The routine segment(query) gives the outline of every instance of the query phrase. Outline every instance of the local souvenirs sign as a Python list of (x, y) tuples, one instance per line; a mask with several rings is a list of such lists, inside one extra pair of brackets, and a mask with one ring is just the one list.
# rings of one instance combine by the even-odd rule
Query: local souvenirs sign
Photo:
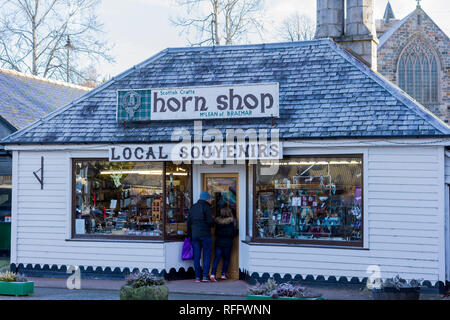
[(262, 142), (222, 143), (210, 143), (198, 144), (194, 143), (164, 144), (113, 146), (109, 147), (109, 159), (111, 162), (136, 161), (178, 161), (182, 162), (187, 161), (201, 161), (206, 162), (248, 160), (277, 160), (283, 158), (282, 145), (279, 141), (274, 142)]
[(279, 117), (279, 83), (274, 83), (261, 84), (221, 86), (161, 89), (118, 90), (117, 99), (117, 121), (175, 120), (212, 119), (235, 119), (248, 118)]

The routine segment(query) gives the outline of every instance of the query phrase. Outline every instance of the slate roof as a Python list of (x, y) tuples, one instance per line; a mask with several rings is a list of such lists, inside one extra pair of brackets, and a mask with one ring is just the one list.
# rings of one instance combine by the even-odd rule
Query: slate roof
[(234, 84), (278, 82), (280, 86), (280, 118), (264, 119), (203, 120), (203, 129), (215, 128), (224, 131), (228, 128), (280, 129), (281, 138), (288, 139), (344, 137), (450, 137), (450, 128), (427, 110), (379, 74), (375, 73), (364, 64), (330, 39), (311, 41), (270, 44), (215, 47), (196, 47), (167, 49), (109, 81), (68, 106), (55, 112), (33, 125), (8, 137), (4, 142), (11, 144), (105, 143), (137, 143), (170, 142), (173, 129), (186, 129), (192, 133), (193, 121), (154, 121), (142, 123), (116, 123), (116, 97), (118, 89), (166, 88)]
[(59, 107), (62, 107), (77, 99), (89, 90), (81, 87), (31, 76), (8, 70), (0, 69), (0, 116), (5, 120), (15, 129), (21, 129), (50, 113)]

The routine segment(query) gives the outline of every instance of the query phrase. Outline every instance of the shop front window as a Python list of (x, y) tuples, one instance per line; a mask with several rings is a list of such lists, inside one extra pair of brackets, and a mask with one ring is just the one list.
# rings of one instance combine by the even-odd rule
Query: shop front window
[(256, 166), (255, 187), (255, 212), (254, 239), (264, 241), (279, 242), (293, 242), (317, 244), (345, 245), (362, 246), (363, 234), (363, 200), (362, 195), (363, 175), (362, 156), (326, 156), (294, 157), (281, 160), (278, 173), (271, 175), (262, 175), (261, 170), (264, 164)]
[(75, 219), (73, 227), (75, 237), (149, 237), (162, 238), (164, 226), (163, 221), (163, 186), (164, 162), (110, 162), (106, 160), (74, 160), (74, 211)]
[(182, 164), (178, 165), (168, 162), (166, 165), (166, 218), (166, 234), (169, 238), (186, 236), (187, 232), (187, 220), (192, 199), (191, 188), (191, 166)]

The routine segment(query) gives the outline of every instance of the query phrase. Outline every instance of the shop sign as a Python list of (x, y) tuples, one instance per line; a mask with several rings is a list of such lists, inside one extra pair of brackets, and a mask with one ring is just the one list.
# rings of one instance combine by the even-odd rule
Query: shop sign
[(196, 161), (209, 162), (228, 161), (251, 160), (278, 160), (283, 158), (282, 145), (279, 141), (275, 142), (226, 143), (220, 144), (216, 143), (192, 144), (181, 143), (177, 144), (155, 144), (145, 145), (113, 146), (109, 147), (109, 160), (113, 162), (130, 161), (134, 162), (145, 161), (175, 161), (185, 162)]
[(159, 89), (118, 90), (117, 99), (117, 121), (142, 121), (157, 120), (162, 121), (167, 120), (218, 119), (243, 119), (269, 117), (279, 117), (279, 83), (265, 83), (263, 84), (199, 87)]

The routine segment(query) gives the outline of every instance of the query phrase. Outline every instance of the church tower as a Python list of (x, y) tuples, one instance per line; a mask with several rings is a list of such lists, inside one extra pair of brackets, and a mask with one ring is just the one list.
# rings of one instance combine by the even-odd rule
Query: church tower
[(394, 26), (399, 20), (395, 18), (394, 10), (393, 9), (390, 3), (390, 1), (388, 1), (383, 18), (384, 19), (377, 19), (376, 22), (377, 37), (381, 37), (383, 33)]

